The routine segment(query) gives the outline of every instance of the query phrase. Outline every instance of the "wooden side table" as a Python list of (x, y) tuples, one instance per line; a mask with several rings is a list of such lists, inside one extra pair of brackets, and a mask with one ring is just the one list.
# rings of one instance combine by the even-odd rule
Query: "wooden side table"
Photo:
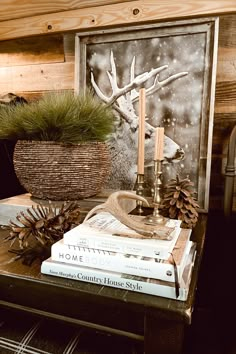
[[(67, 279), (44, 275), (40, 273), (40, 263), (35, 262), (32, 266), (24, 266), (18, 261), (4, 265), (13, 255), (8, 252), (9, 244), (4, 243), (0, 246), (0, 306), (17, 309), (39, 315), (61, 320), (69, 323), (107, 332), (116, 335), (124, 336), (143, 343), (145, 354), (174, 354), (181, 353), (184, 336), (185, 327), (191, 324), (192, 313), (194, 305), (195, 293), (204, 245), (207, 220), (207, 215), (201, 214), (197, 225), (192, 234), (192, 240), (197, 241), (197, 254), (192, 277), (188, 299), (185, 302), (108, 287)], [(4, 238), (6, 231), (0, 231), (0, 239)]]

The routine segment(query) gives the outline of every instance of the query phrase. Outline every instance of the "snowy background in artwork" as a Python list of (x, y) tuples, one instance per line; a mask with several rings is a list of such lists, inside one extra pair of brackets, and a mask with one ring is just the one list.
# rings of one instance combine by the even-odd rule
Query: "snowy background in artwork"
[[(114, 58), (116, 65), (119, 86), (122, 87), (129, 82), (130, 68), (133, 57), (136, 56), (135, 73), (137, 75), (163, 65), (168, 65), (167, 69), (160, 73), (159, 79), (162, 80), (169, 76), (182, 71), (187, 71), (188, 75), (174, 81), (152, 96), (147, 97), (146, 111), (148, 120), (153, 126), (164, 126), (165, 130), (165, 134), (175, 141), (185, 152), (185, 159), (175, 164), (165, 164), (163, 171), (164, 183), (178, 173), (183, 178), (187, 176), (193, 181), (197, 191), (199, 159), (203, 91), (205, 64), (205, 54), (206, 40), (204, 32), (195, 34), (177, 35), (172, 36), (122, 41), (116, 41), (107, 43), (91, 44), (87, 45), (87, 65), (86, 80), (88, 87), (91, 79), (90, 74), (92, 70), (99, 88), (108, 96), (111, 95), (111, 87), (106, 73), (110, 68), (110, 54), (112, 49), (114, 54)], [(150, 86), (152, 82), (150, 78), (147, 86)]]

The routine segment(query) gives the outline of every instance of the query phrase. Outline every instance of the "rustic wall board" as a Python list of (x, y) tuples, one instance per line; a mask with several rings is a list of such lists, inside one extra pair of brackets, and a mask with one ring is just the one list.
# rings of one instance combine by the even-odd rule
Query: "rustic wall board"
[(62, 65), (57, 63), (53, 65), (52, 64), (30, 65), (21, 66), (7, 67), (0, 68), (0, 92), (2, 93), (24, 91), (41, 91), (56, 90), (73, 89), (73, 74), (74, 64), (69, 62)]
[(54, 13), (65, 11), (91, 7), (113, 4), (130, 1), (132, 0), (75, 0), (59, 0), (55, 1), (41, 0), (38, 2), (34, 0), (21, 1), (17, 0), (1, 0), (1, 4), (0, 21), (4, 21), (19, 18), (28, 17), (45, 14)]
[(65, 11), (49, 14), (45, 14), (11, 20), (0, 22), (0, 40), (5, 40), (10, 39), (43, 34), (87, 29), (108, 27), (109, 26), (120, 26), (137, 23), (142, 23), (150, 21), (173, 20), (194, 17), (224, 14), (236, 12), (236, 1), (188, 1), (180, 2), (176, 0), (169, 1), (143, 0), (134, 1), (114, 3), (107, 2), (108, 5), (91, 7), (91, 3), (87, 2), (87, 8)]
[(63, 35), (59, 34), (50, 36), (23, 38), (14, 40), (4, 41), (0, 42), (0, 67), (24, 65), (37, 64), (59, 62), (64, 62), (64, 50)]

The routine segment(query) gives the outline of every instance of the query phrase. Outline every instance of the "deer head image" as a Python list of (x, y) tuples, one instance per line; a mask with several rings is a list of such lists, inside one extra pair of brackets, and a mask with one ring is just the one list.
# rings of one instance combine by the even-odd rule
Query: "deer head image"
[[(138, 88), (146, 86), (146, 96), (155, 94), (165, 86), (178, 79), (188, 74), (187, 72), (182, 72), (172, 75), (159, 82), (159, 73), (166, 69), (169, 65), (164, 65), (150, 70), (149, 72), (145, 72), (135, 77), (135, 55), (133, 58), (130, 70), (130, 82), (121, 89), (118, 85), (117, 74), (113, 51), (110, 52), (110, 60), (111, 70), (106, 72), (108, 77), (112, 91), (110, 98), (104, 94), (96, 82), (93, 72), (91, 72), (91, 83), (93, 88), (102, 101), (112, 106), (117, 113), (119, 118), (115, 131), (111, 136), (108, 142), (112, 160), (112, 170), (111, 175), (107, 184), (107, 188), (118, 189), (132, 189), (136, 180), (137, 164), (138, 128), (138, 113), (135, 109), (135, 103), (139, 98), (139, 93)], [(180, 146), (169, 137), (165, 135), (164, 142), (164, 162), (176, 162), (181, 161), (184, 157), (184, 151)], [(155, 138), (155, 127), (150, 124), (146, 118), (145, 127), (145, 166), (153, 165)], [(147, 83), (150, 78), (154, 78), (153, 83), (147, 88)]]

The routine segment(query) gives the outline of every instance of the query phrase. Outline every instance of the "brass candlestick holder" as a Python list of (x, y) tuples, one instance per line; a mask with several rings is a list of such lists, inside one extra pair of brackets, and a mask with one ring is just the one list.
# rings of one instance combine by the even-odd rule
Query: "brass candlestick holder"
[(166, 222), (166, 218), (159, 214), (159, 209), (161, 202), (161, 189), (162, 183), (161, 179), (162, 173), (162, 160), (154, 160), (154, 172), (153, 193), (153, 203), (154, 207), (153, 214), (146, 217), (144, 222), (147, 224), (163, 224)]
[[(138, 172), (137, 177), (137, 181), (136, 194), (140, 196), (143, 196), (144, 194), (144, 174), (139, 174)], [(137, 210), (139, 214), (142, 214), (144, 212), (143, 207), (143, 202), (138, 200), (137, 203)]]

